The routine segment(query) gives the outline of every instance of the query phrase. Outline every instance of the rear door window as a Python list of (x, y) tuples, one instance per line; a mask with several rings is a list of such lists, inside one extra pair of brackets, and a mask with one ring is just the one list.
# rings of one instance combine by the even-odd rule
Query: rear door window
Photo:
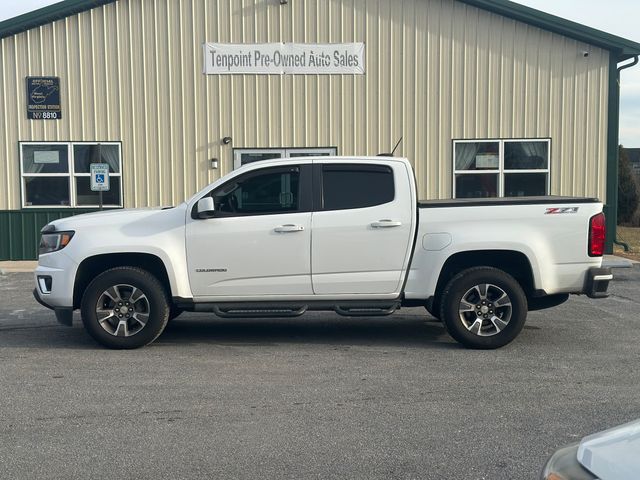
[(322, 167), (322, 210), (335, 210), (365, 208), (392, 202), (395, 196), (393, 172), (390, 167), (381, 165), (367, 165), (349, 164), (333, 165), (329, 164)]

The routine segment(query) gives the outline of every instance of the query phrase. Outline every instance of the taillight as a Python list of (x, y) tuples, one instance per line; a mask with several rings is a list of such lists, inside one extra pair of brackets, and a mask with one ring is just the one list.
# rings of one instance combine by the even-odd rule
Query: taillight
[(599, 213), (590, 219), (588, 254), (592, 257), (599, 257), (604, 255), (606, 232), (605, 216), (604, 213)]

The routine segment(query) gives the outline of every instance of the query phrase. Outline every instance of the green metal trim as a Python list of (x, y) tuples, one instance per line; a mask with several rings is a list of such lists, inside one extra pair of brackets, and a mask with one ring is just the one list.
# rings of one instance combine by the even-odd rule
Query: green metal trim
[(620, 100), (619, 77), (617, 60), (615, 56), (610, 55), (609, 67), (608, 104), (607, 141), (606, 196), (606, 203), (604, 209), (606, 217), (606, 227), (607, 235), (606, 239), (605, 252), (609, 254), (613, 253), (613, 246), (616, 238), (617, 222), (618, 184), (619, 136), (619, 120)]
[(506, 0), (458, 0), (464, 3), (516, 20), (584, 42), (616, 53), (618, 62), (640, 54), (640, 44), (572, 21)]
[(79, 13), (117, 1), (118, 0), (65, 0), (49, 6), (0, 22), (0, 39), (26, 31)]
[(40, 236), (40, 230), (48, 223), (54, 220), (84, 213), (89, 213), (97, 211), (96, 209), (70, 209), (36, 209), (4, 211), (0, 211), (0, 260), (33, 260), (37, 259)]
[[(640, 44), (617, 36), (528, 7), (506, 0), (458, 0), (464, 3), (556, 33), (615, 52), (619, 62), (640, 53)], [(64, 0), (64, 1), (0, 22), (0, 39), (65, 18), (69, 16), (117, 1), (118, 0)]]
[(606, 186), (607, 190), (605, 207), (607, 235), (605, 247), (605, 252), (609, 254), (613, 253), (613, 245), (617, 243), (617, 234), (619, 175), (619, 135), (620, 113), (620, 71), (635, 66), (638, 62), (638, 55), (634, 55), (634, 61), (623, 65), (619, 67), (615, 57), (611, 54), (609, 64), (608, 118)]

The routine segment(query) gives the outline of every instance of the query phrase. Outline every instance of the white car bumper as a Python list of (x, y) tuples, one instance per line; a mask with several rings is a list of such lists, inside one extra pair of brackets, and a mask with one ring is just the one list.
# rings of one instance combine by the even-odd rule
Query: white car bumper
[(56, 316), (61, 323), (70, 324), (70, 320), (74, 305), (73, 297), (75, 276), (78, 265), (62, 252), (56, 252), (50, 254), (42, 255), (39, 260), (39, 264), (34, 273), (35, 287), (34, 292), (34, 296), (39, 303), (48, 308), (52, 309), (56, 312)]

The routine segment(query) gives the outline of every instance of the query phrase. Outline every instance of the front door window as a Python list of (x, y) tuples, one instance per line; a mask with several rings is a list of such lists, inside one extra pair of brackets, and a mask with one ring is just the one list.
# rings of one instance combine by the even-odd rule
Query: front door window
[(299, 207), (299, 173), (298, 168), (289, 168), (284, 171), (277, 169), (273, 171), (261, 172), (256, 175), (251, 175), (240, 180), (230, 187), (226, 185), (222, 187), (220, 192), (214, 192), (214, 200), (217, 212), (221, 214), (240, 215), (258, 215), (284, 213), (297, 211)]

